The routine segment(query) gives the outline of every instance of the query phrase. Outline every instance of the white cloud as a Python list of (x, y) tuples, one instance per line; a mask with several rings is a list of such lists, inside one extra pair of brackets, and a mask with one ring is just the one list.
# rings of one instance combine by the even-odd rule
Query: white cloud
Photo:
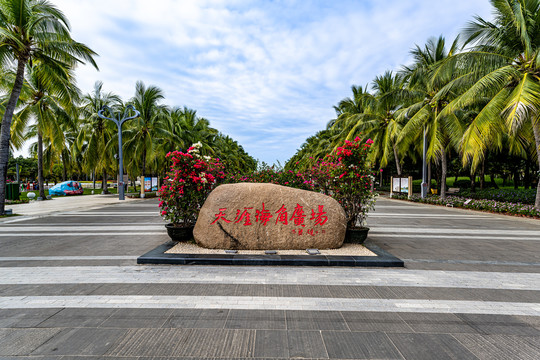
[(338, 0), (330, 2), (316, 1), (287, 1), (261, 2), (253, 0), (220, 1), (206, 0), (112, 0), (52, 0), (70, 19), (75, 39), (85, 43), (101, 55), (98, 59), (100, 73), (87, 66), (77, 69), (79, 87), (86, 92), (91, 90), (96, 80), (103, 80), (106, 91), (114, 91), (126, 99), (132, 97), (136, 80), (161, 87), (165, 91), (167, 105), (191, 107), (210, 120), (212, 125), (240, 142), (251, 155), (267, 162), (284, 161), (293, 155), (307, 137), (322, 129), (334, 115), (332, 106), (349, 95), (351, 84), (364, 85), (386, 70), (395, 69), (408, 60), (408, 51), (416, 44), (423, 45), (428, 37), (443, 34), (450, 41), (475, 13), (489, 18), (490, 6), (487, 1), (413, 0), (370, 1)]

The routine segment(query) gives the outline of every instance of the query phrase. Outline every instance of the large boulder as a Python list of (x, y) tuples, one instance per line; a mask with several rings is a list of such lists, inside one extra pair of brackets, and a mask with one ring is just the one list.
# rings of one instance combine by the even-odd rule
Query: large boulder
[(193, 235), (196, 241), (202, 247), (217, 249), (298, 249), (316, 248), (321, 249), (338, 248), (342, 246), (346, 230), (346, 215), (340, 204), (332, 198), (319, 193), (271, 184), (245, 183), (220, 185), (212, 191), (200, 211)]

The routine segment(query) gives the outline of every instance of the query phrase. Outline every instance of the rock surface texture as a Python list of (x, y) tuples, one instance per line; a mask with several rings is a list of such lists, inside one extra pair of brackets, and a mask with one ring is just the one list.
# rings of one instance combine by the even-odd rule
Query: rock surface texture
[(332, 198), (319, 193), (270, 184), (250, 183), (220, 185), (212, 191), (200, 211), (194, 231), (194, 237), (199, 246), (216, 249), (301, 249), (314, 248), (323, 249), (338, 248), (342, 246), (346, 230), (346, 215), (340, 204)]

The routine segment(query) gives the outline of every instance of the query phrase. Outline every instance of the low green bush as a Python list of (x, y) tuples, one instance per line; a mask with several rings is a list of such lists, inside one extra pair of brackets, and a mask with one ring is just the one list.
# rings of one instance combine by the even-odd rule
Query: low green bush
[(438, 195), (430, 195), (422, 199), (419, 195), (413, 195), (410, 199), (405, 195), (397, 195), (392, 198), (396, 199), (407, 200), (415, 202), (440, 205), (452, 205), (450, 206), (476, 210), (487, 211), (495, 213), (526, 216), (527, 217), (540, 218), (540, 211), (536, 210), (533, 205), (500, 201), (481, 199), (472, 199), (460, 196), (448, 196), (443, 199)]

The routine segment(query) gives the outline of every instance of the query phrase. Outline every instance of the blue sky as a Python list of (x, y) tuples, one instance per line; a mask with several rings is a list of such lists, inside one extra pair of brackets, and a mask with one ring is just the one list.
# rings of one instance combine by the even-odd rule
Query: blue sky
[(332, 106), (350, 95), (351, 84), (364, 85), (387, 70), (394, 70), (409, 62), (409, 50), (416, 44), (423, 45), (429, 37), (443, 35), (450, 41), (475, 14), (490, 19), (491, 7), (487, 0), (369, 0), (365, 1), (339, 0), (318, 1), (193, 0), (50, 0), (68, 15), (71, 23), (74, 38), (88, 45), (98, 53), (99, 72), (88, 66), (77, 69), (78, 86), (88, 93), (97, 79), (103, 81), (105, 90), (117, 93), (126, 101), (133, 96), (136, 80), (142, 80), (147, 85), (157, 85), (165, 91), (167, 106), (188, 106), (210, 121), (212, 126), (235, 139), (254, 157), (267, 163), (284, 162), (293, 155), (307, 137), (322, 129), (335, 114)]

